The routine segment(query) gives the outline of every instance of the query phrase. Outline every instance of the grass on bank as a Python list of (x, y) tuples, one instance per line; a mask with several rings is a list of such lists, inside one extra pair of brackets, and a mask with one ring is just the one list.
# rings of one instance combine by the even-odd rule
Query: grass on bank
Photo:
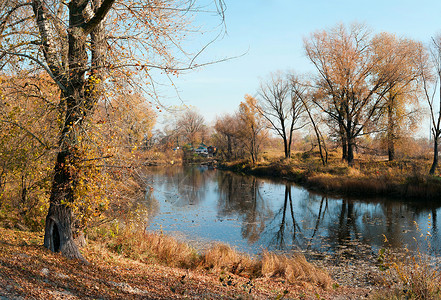
[(179, 241), (172, 237), (158, 233), (146, 232), (142, 226), (125, 226), (117, 229), (113, 228), (102, 229), (92, 234), (91, 238), (113, 252), (128, 258), (147, 263), (158, 263), (168, 266), (196, 270), (203, 270), (216, 273), (229, 273), (252, 279), (264, 277), (269, 278), (280, 278), (292, 284), (299, 283), (311, 285), (326, 289), (330, 287), (333, 282), (329, 275), (324, 271), (307, 262), (303, 255), (288, 256), (264, 251), (262, 255), (253, 257), (236, 251), (228, 245), (216, 243), (201, 254), (187, 244)]
[[(354, 299), (366, 297), (366, 291), (337, 286), (326, 272), (308, 263), (303, 256), (289, 257), (266, 252), (257, 258), (239, 253), (227, 245), (218, 244), (201, 254), (186, 244), (164, 235), (147, 233), (136, 228), (127, 226), (115, 232), (109, 231), (107, 235), (99, 232), (89, 240), (89, 244), (81, 251), (91, 264), (87, 265), (63, 258), (60, 254), (53, 253), (42, 247), (42, 234), (0, 228), (0, 297), (24, 296), (36, 299), (85, 298), (118, 298), (137, 297), (169, 299), (174, 298), (242, 299), (281, 299), (285, 297), (296, 299), (338, 299), (343, 295), (350, 295)], [(414, 299), (440, 299), (441, 274), (439, 269), (434, 268), (424, 256), (401, 256), (384, 251), (378, 266), (386, 267), (385, 279), (390, 280), (379, 285), (382, 290), (369, 298), (375, 300)], [(392, 274), (392, 281), (386, 274)]]
[(287, 159), (271, 154), (264, 154), (259, 162), (253, 165), (246, 160), (223, 163), (222, 167), (236, 172), (289, 180), (323, 192), (350, 195), (390, 196), (394, 197), (428, 199), (438, 198), (441, 193), (441, 175), (429, 176), (428, 172), (430, 165), (430, 160), (425, 158), (405, 159), (390, 162), (369, 156), (362, 156), (355, 160), (351, 167), (341, 160), (341, 154), (337, 151), (331, 151), (329, 155), (328, 163), (325, 167), (321, 162), (317, 152), (304, 152), (294, 153), (291, 159)]

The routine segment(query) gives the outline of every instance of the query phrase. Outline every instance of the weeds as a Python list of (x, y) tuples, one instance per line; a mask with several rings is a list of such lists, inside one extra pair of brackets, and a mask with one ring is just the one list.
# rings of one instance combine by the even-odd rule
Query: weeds
[[(395, 282), (398, 282), (389, 293), (384, 293), (381, 295), (377, 295), (373, 298), (377, 300), (386, 299), (392, 300), (395, 299), (425, 299), (430, 300), (441, 299), (441, 273), (440, 269), (432, 265), (430, 257), (422, 253), (420, 246), (414, 237), (414, 239), (417, 244), (417, 249), (413, 255), (407, 249), (405, 255), (394, 253), (388, 249), (380, 249), (378, 261), (380, 270), (387, 272), (392, 277)], [(425, 236), (426, 245), (427, 249), (426, 253), (430, 253), (431, 245), (429, 239), (430, 233), (424, 234), (415, 221), (415, 226), (417, 231), (420, 235)], [(429, 225), (430, 227), (431, 217), (429, 214)], [(384, 241), (388, 242), (386, 236)]]

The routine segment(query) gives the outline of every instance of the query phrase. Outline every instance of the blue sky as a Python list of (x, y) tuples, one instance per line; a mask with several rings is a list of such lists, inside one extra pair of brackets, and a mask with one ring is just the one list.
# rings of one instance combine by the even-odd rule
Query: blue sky
[[(427, 43), (431, 37), (441, 32), (441, 0), (421, 0), (417, 1), (403, 0), (372, 0), (368, 1), (346, 0), (303, 0), (225, 0), (227, 9), (225, 13), (226, 34), (211, 45), (199, 58), (199, 62), (219, 60), (244, 54), (238, 58), (204, 67), (181, 75), (173, 80), (179, 92), (179, 97), (171, 90), (164, 94), (163, 102), (167, 105), (179, 105), (183, 102), (187, 105), (196, 106), (210, 125), (217, 115), (234, 112), (246, 93), (254, 94), (258, 88), (260, 81), (266, 79), (271, 72), (280, 70), (301, 73), (313, 72), (313, 68), (305, 56), (303, 48), (303, 39), (314, 31), (331, 28), (339, 23), (348, 24), (355, 22), (366, 24), (375, 33), (386, 31), (401, 37), (411, 38)], [(192, 50), (198, 49), (219, 32), (219, 19), (211, 14), (203, 14), (195, 18), (195, 24), (207, 32), (202, 36), (194, 36), (183, 45)]]

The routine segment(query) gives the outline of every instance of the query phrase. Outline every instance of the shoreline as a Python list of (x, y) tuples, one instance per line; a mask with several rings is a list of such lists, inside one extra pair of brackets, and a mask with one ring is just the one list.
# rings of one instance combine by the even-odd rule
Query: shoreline
[(358, 175), (344, 175), (321, 172), (313, 172), (288, 164), (282, 164), (279, 162), (271, 162), (268, 164), (257, 164), (253, 166), (248, 163), (238, 162), (240, 163), (221, 163), (217, 165), (219, 169), (253, 176), (279, 180), (285, 180), (299, 185), (309, 190), (325, 194), (330, 196), (347, 197), (355, 197), (360, 196), (372, 198), (376, 198), (384, 197), (409, 201), (432, 201), (439, 198), (438, 203), (441, 204), (441, 177), (433, 176), (409, 176), (402, 178), (395, 178), (386, 174), (377, 174), (374, 176)]
[(364, 287), (357, 284), (335, 283), (332, 287), (324, 288), (306, 278), (291, 282), (279, 276), (248, 277), (223, 270), (199, 268), (189, 269), (184, 267), (170, 266), (147, 261), (137, 260), (110, 251), (102, 244), (91, 241), (82, 251), (90, 264), (86, 265), (63, 257), (58, 253), (53, 253), (41, 246), (42, 233), (36, 233), (0, 228), (0, 298), (10, 299), (22, 297), (36, 299), (72, 299), (95, 298), (118, 299), (125, 298), (141, 299), (145, 298), (162, 299), (185, 299), (189, 297), (195, 299), (261, 299), (280, 299), (285, 298), (306, 299), (357, 299), (373, 293), (381, 288)]

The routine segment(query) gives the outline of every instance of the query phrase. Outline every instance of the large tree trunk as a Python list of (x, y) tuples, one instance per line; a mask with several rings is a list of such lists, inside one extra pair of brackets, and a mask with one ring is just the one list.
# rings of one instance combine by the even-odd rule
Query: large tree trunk
[[(46, 220), (44, 246), (53, 251), (60, 252), (67, 257), (83, 259), (73, 239), (72, 205), (74, 205), (75, 191), (79, 169), (78, 136), (80, 131), (78, 129), (93, 109), (98, 98), (97, 79), (101, 79), (98, 72), (102, 72), (101, 66), (104, 60), (106, 47), (103, 32), (103, 20), (116, 0), (93, 0), (92, 8), (94, 13), (88, 14), (86, 7), (90, 1), (78, 0), (72, 0), (67, 4), (69, 12), (69, 28), (64, 34), (59, 31), (61, 39), (56, 38), (53, 21), (52, 9), (46, 1), (38, 0), (32, 0), (32, 5), (41, 40), (39, 44), (43, 51), (49, 74), (58, 85), (62, 93), (59, 107), (64, 119), (59, 139), (57, 158), (54, 170), (54, 176), (51, 190), (49, 211)], [(67, 58), (63, 55), (58, 55), (59, 48), (63, 49), (64, 45), (57, 47), (60, 43), (64, 43), (65, 36), (67, 36), (68, 49)], [(86, 49), (86, 42), (89, 42), (93, 60), (90, 68), (87, 67), (89, 60)], [(92, 74), (86, 84), (85, 75), (86, 70), (91, 70)], [(91, 40), (87, 41), (88, 34), (91, 34)]]
[(291, 158), (291, 150), (292, 142), (293, 134), (292, 130), (289, 134), (287, 152), (286, 158), (289, 158), (287, 159)]
[(348, 143), (345, 130), (344, 129), (342, 125), (340, 125), (340, 135), (341, 139), (342, 153), (342, 159), (343, 161), (347, 161), (348, 157)]
[(438, 148), (439, 136), (435, 136), (437, 137), (434, 137), (434, 153), (433, 162), (429, 172), (430, 175), (432, 175), (434, 174), (438, 164)]
[(76, 180), (75, 176), (76, 172), (72, 163), (72, 153), (68, 150), (64, 149), (58, 153), (55, 168), (55, 173), (51, 192), (49, 212), (46, 218), (45, 234), (44, 239), (44, 246), (54, 252), (61, 252), (65, 257), (84, 260), (75, 243), (73, 238), (72, 227), (72, 213), (69, 204), (73, 203), (74, 197), (74, 191)]
[(390, 161), (394, 161), (395, 159), (395, 146), (393, 140), (388, 140), (388, 160)]
[(64, 122), (59, 140), (59, 149), (54, 171), (54, 176), (50, 199), (50, 207), (46, 220), (44, 246), (55, 252), (60, 251), (65, 257), (84, 260), (77, 246), (74, 241), (71, 205), (74, 205), (74, 195), (78, 177), (78, 136), (79, 132), (78, 128), (82, 123), (87, 114), (94, 105), (85, 95), (84, 91), (86, 81), (85, 76), (88, 58), (86, 50), (86, 34), (80, 26), (85, 23), (83, 12), (88, 1), (70, 1), (69, 6), (69, 20), (70, 20), (68, 37), (69, 49), (68, 53), (69, 79), (61, 101), (65, 106)]

